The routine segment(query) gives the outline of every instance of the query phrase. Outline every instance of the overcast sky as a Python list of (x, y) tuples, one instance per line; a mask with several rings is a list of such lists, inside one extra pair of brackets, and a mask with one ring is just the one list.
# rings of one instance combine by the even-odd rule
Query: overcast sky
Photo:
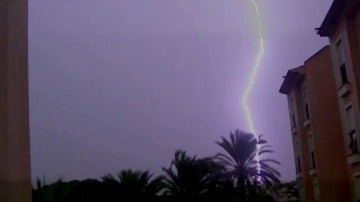
[[(159, 174), (162, 166), (169, 166), (175, 149), (184, 149), (192, 155), (207, 156), (222, 150), (213, 142), (237, 128), (248, 130), (241, 106), (241, 98), (258, 50), (255, 13), (250, 0), (53, 0), (29, 0), (30, 117), (32, 174), (33, 178), (46, 176), (48, 182), (63, 176), (67, 180), (101, 176), (107, 173), (114, 173), (126, 168), (148, 169)], [(331, 4), (331, 0), (258, 0), (265, 32), (265, 53), (255, 86), (250, 96), (250, 105), (256, 128), (273, 146), (276, 152), (273, 157), (282, 163), (280, 170), (284, 180), (294, 180), (295, 172), (286, 97), (278, 93), (282, 78), (288, 69), (301, 65), (310, 56), (327, 43), (327, 39), (317, 36), (314, 29), (319, 26)]]

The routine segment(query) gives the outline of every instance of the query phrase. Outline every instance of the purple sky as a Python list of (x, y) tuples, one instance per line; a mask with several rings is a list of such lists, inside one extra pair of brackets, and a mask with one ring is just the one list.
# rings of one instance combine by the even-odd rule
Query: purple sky
[[(221, 150), (214, 142), (222, 136), (227, 137), (234, 128), (248, 129), (241, 106), (242, 94), (258, 48), (256, 33), (255, 13), (248, 0), (69, 0), (65, 1), (29, 0), (29, 13), (30, 109), (32, 178), (45, 175), (48, 182), (60, 177), (67, 179), (93, 177), (99, 177), (107, 173), (114, 173), (124, 168), (148, 169), (159, 174), (162, 166), (168, 166), (175, 150), (180, 148), (200, 156), (211, 155)], [(277, 92), (287, 69), (300, 65), (310, 56), (328, 42), (325, 38), (319, 38), (313, 29), (319, 26), (332, 0), (303, 0), (299, 1), (279, 0), (258, 0), (264, 23), (265, 41), (265, 55), (250, 101), (256, 128), (273, 145), (275, 152), (274, 157), (282, 162), (280, 169), (284, 180), (293, 180), (295, 173), (286, 98)]]

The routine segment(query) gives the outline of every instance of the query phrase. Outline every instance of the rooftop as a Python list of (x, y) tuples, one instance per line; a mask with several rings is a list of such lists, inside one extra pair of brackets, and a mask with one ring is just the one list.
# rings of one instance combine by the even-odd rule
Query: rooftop
[(333, 34), (338, 24), (343, 17), (344, 16), (354, 10), (354, 8), (358, 7), (360, 4), (359, 0), (334, 0), (320, 27), (316, 28), (317, 32), (317, 34), (323, 37), (325, 36), (328, 37)]
[(292, 69), (290, 69), (287, 73), (285, 77), (284, 75), (284, 80), (280, 88), (279, 92), (283, 94), (288, 94), (291, 90), (294, 84), (301, 80), (301, 74), (300, 69), (301, 69), (304, 67), (302, 66)]
[[(298, 83), (299, 82), (303, 79), (304, 75), (303, 71), (304, 65), (297, 67), (289, 70), (285, 76), (284, 75), (284, 80), (280, 88), (279, 92), (283, 94), (288, 94), (291, 90), (294, 84)], [(325, 50), (326, 50), (330, 47), (328, 46), (329, 45), (325, 46), (307, 59), (305, 60), (304, 64), (306, 63)]]

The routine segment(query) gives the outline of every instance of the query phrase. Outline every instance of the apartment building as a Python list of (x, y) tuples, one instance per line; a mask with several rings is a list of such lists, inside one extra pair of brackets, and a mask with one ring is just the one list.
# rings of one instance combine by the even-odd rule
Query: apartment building
[(321, 37), (328, 37), (331, 49), (333, 64), (332, 68), (336, 83), (334, 90), (337, 94), (338, 107), (340, 112), (343, 131), (341, 133), (345, 142), (346, 157), (345, 157), (348, 169), (348, 176), (351, 183), (351, 191), (352, 201), (360, 201), (360, 156), (359, 152), (360, 140), (360, 59), (360, 0), (334, 0), (320, 27), (316, 30)]
[(344, 140), (343, 136), (341, 135), (343, 130), (338, 105), (338, 95), (336, 91), (336, 83), (332, 67), (333, 66), (330, 46), (326, 46), (305, 61), (303, 65), (288, 71), (280, 88), (280, 92), (287, 95), (288, 101), (290, 119), (296, 168), (296, 174), (299, 187), (301, 201), (312, 202), (317, 202), (324, 201), (329, 202), (350, 201), (350, 184), (347, 173), (348, 169), (345, 156), (346, 152)]

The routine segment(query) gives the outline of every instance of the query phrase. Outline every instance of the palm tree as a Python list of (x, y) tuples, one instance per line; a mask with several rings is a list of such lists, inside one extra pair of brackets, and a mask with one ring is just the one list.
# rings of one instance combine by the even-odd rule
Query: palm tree
[(65, 182), (61, 178), (56, 181), (56, 182), (46, 185), (45, 182), (41, 182), (39, 178), (38, 177), (36, 181), (37, 187), (37, 188), (33, 190), (33, 201), (36, 202), (62, 202), (66, 201), (67, 197), (74, 187), (72, 184)]
[(289, 182), (291, 183), (286, 183), (285, 186), (286, 187), (284, 192), (283, 192), (286, 196), (287, 200), (295, 201), (299, 201), (299, 191), (297, 187), (296, 186), (296, 182)]
[(157, 177), (152, 180), (152, 174), (150, 174), (148, 170), (146, 171), (135, 171), (128, 169), (130, 170), (123, 170), (119, 172), (116, 178), (110, 174), (107, 175), (102, 178), (104, 185), (108, 188), (112, 189), (112, 194), (118, 193), (125, 199), (130, 199), (130, 201), (152, 201), (156, 199), (158, 194), (163, 188), (162, 177)]
[(102, 184), (99, 180), (95, 179), (87, 179), (83, 180), (80, 181), (76, 180), (75, 180), (68, 182), (68, 184), (73, 186), (72, 190), (69, 194), (67, 198), (66, 202), (91, 202), (104, 201), (104, 197), (106, 196), (106, 192), (102, 192), (104, 191), (102, 188)]
[[(225, 166), (227, 169), (224, 176), (234, 179), (239, 196), (240, 202), (245, 202), (250, 186), (261, 187), (258, 185), (263, 185), (269, 187), (280, 182), (278, 178), (280, 177), (280, 173), (268, 164), (281, 164), (277, 161), (270, 158), (261, 158), (262, 155), (273, 152), (267, 144), (267, 141), (263, 140), (261, 136), (257, 139), (253, 134), (241, 131), (238, 129), (230, 133), (230, 140), (222, 137), (221, 141), (216, 143), (226, 151), (226, 154), (220, 153), (215, 156), (218, 162)], [(260, 160), (257, 159), (259, 156)]]
[(211, 158), (203, 158), (199, 159), (195, 156), (191, 157), (187, 155), (185, 151), (177, 150), (169, 168), (162, 168), (166, 175), (165, 180), (165, 195), (173, 199), (181, 201), (190, 200), (194, 200), (198, 201), (204, 198), (209, 194), (210, 190), (214, 190), (216, 185), (215, 183), (221, 172), (224, 171), (224, 167), (218, 164)]

